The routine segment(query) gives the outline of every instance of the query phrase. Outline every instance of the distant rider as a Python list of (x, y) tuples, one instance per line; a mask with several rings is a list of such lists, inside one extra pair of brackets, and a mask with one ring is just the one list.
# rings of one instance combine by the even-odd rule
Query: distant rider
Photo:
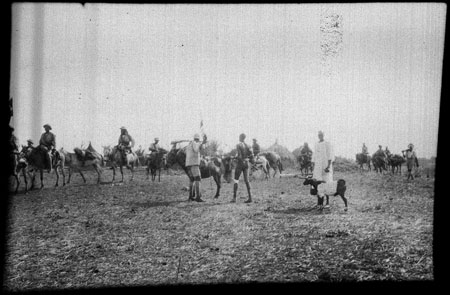
[(48, 173), (52, 172), (52, 157), (54, 154), (56, 150), (56, 135), (49, 131), (53, 128), (48, 124), (46, 124), (42, 127), (45, 129), (45, 133), (42, 134), (39, 143), (39, 148), (45, 151), (48, 157), (47, 156), (47, 161)]

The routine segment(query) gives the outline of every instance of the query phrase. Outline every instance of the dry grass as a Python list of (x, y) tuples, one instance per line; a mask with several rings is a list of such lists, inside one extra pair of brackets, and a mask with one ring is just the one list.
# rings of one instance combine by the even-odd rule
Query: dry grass
[[(145, 180), (145, 173), (141, 169), (131, 183), (127, 173), (124, 184), (95, 184), (95, 174), (89, 175), (88, 184), (82, 184), (79, 176), (73, 176), (73, 184), (13, 196), (8, 219), (7, 246), (4, 287), (11, 291), (173, 284), (198, 284), (252, 282), (368, 281), (375, 280), (433, 280), (433, 255), (432, 251), (434, 179), (418, 178), (413, 182), (406, 182), (405, 176), (377, 175), (373, 173), (336, 172), (335, 178), (345, 178), (348, 185), (349, 211), (344, 213), (341, 198), (331, 198), (331, 210), (320, 212), (310, 209), (316, 202), (309, 194), (309, 187), (303, 186), (299, 178), (277, 178), (267, 181), (256, 179), (252, 182), (254, 203), (244, 204), (246, 197), (245, 185), (241, 182), (237, 204), (231, 204), (232, 184), (225, 183), (219, 199), (212, 199), (216, 186), (208, 180), (202, 180), (205, 203), (188, 202), (186, 192), (181, 189), (189, 183), (185, 175), (163, 175), (160, 183)], [(53, 184), (53, 179), (47, 175), (46, 186)], [(111, 180), (111, 173), (107, 170), (105, 180)]]

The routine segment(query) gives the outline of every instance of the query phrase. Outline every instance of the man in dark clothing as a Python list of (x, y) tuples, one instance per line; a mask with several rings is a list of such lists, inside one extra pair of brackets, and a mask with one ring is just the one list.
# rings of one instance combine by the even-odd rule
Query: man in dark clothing
[(251, 191), (249, 180), (249, 171), (250, 165), (254, 160), (252, 151), (248, 145), (244, 142), (246, 137), (244, 133), (239, 136), (239, 142), (236, 147), (237, 151), (237, 156), (236, 154), (237, 161), (235, 170), (234, 185), (234, 189), (232, 203), (236, 202), (236, 197), (238, 186), (238, 184), (241, 173), (244, 175), (244, 181), (246, 185), (248, 193), (248, 198), (244, 203), (248, 203), (252, 202)]
[(49, 131), (53, 128), (48, 124), (46, 124), (42, 127), (44, 127), (45, 131), (41, 136), (39, 143), (39, 148), (40, 148), (46, 152), (48, 156), (47, 160), (48, 162), (48, 173), (52, 172), (52, 155), (55, 153), (56, 149), (56, 136), (51, 132)]

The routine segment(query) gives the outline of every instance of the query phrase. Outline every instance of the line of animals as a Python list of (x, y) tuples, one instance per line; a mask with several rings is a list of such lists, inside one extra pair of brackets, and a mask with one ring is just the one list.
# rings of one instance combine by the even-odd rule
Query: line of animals
[[(36, 173), (39, 172), (41, 184), (40, 188), (44, 188), (43, 179), (44, 171), (56, 173), (56, 180), (55, 187), (59, 186), (59, 179), (61, 173), (63, 185), (70, 182), (73, 172), (78, 172), (86, 184), (86, 179), (83, 172), (94, 170), (97, 174), (97, 183), (101, 183), (101, 177), (105, 166), (113, 171), (112, 183), (116, 178), (116, 168), (120, 169), (121, 177), (120, 183), (124, 180), (123, 166), (131, 171), (130, 181), (133, 181), (135, 168), (143, 164), (136, 152), (125, 152), (116, 147), (103, 146), (103, 155), (96, 151), (90, 143), (86, 149), (75, 148), (73, 152), (69, 152), (62, 148), (54, 152), (51, 157), (51, 167), (49, 163), (47, 152), (37, 147), (23, 146), (19, 152), (10, 154), (13, 168), (13, 176), (16, 181), (15, 194), (19, 189), (21, 174), (24, 179), (26, 192), (35, 188)], [(151, 153), (144, 160), (147, 179), (151, 176), (152, 181), (160, 180), (161, 170), (177, 164), (187, 173), (185, 162), (186, 157), (185, 148), (174, 147), (170, 151), (160, 148), (158, 152)], [(231, 182), (233, 169), (235, 165), (235, 157), (229, 154), (211, 157), (202, 157), (200, 168), (202, 178), (213, 178), (217, 186), (216, 198), (220, 193), (222, 175), (227, 182)], [(251, 170), (252, 172), (259, 170), (264, 172), (265, 179), (270, 179), (270, 169), (274, 169), (273, 178), (278, 171), (280, 175), (283, 170), (280, 156), (276, 152), (268, 151), (259, 154)], [(65, 179), (65, 169), (69, 172), (67, 183)], [(31, 184), (28, 188), (28, 180), (31, 180)]]

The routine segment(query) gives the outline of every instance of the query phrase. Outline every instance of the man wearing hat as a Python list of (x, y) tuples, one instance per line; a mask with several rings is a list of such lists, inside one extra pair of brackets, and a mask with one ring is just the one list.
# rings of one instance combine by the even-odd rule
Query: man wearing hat
[(159, 142), (159, 138), (157, 137), (154, 138), (154, 143), (151, 144), (149, 148), (149, 150), (153, 153), (158, 153), (160, 148)]
[(257, 157), (261, 150), (260, 151), (260, 147), (259, 143), (258, 143), (256, 138), (253, 138), (253, 145), (252, 143), (253, 154), (256, 158)]
[[(203, 140), (204, 141), (200, 142), (200, 137), (199, 133), (194, 135), (194, 140), (189, 143), (186, 148), (186, 166), (190, 180), (189, 197), (190, 200), (194, 200), (198, 202), (204, 202), (201, 198), (201, 186), (200, 188), (201, 183), (200, 162), (200, 151), (203, 149), (207, 139), (206, 135), (203, 136)], [(193, 198), (194, 194), (197, 195), (195, 199)]]
[(249, 170), (250, 166), (249, 162), (253, 162), (253, 154), (252, 150), (245, 142), (246, 135), (243, 132), (239, 137), (239, 142), (236, 147), (237, 151), (237, 161), (235, 171), (234, 181), (233, 196), (232, 203), (236, 202), (236, 197), (238, 188), (238, 184), (241, 173), (242, 173), (244, 177), (244, 181), (246, 185), (248, 194), (248, 198), (244, 203), (248, 203), (252, 202), (251, 189), (249, 181)]
[(51, 158), (52, 160), (52, 155), (54, 154), (56, 146), (56, 136), (51, 132), (49, 131), (53, 128), (48, 124), (46, 124), (42, 127), (46, 130), (45, 131), (41, 136), (39, 143), (39, 148), (40, 148), (46, 151), (48, 156), (47, 160), (48, 162), (48, 173), (52, 172), (52, 164)]
[(416, 167), (419, 167), (418, 159), (415, 152), (414, 147), (412, 143), (411, 142), (408, 146), (408, 149), (402, 151), (403, 157), (406, 158), (406, 162), (408, 171), (408, 175), (407, 180), (412, 179), (413, 181), (414, 177), (412, 173), (412, 170), (414, 166), (415, 163)]
[(333, 181), (333, 168), (332, 164), (334, 161), (334, 154), (332, 146), (329, 142), (324, 140), (324, 134), (321, 130), (318, 133), (319, 142), (315, 144), (314, 152), (312, 156), (312, 161), (314, 164), (313, 174), (313, 178), (320, 181), (329, 182)]
[(29, 155), (29, 154), (34, 148), (33, 144), (34, 146), (34, 144), (32, 140), (30, 139), (27, 140), (27, 145), (24, 150), (25, 154)]
[(121, 135), (119, 136), (118, 143), (118, 147), (121, 152), (122, 152), (122, 155), (125, 159), (125, 154), (128, 153), (130, 153), (132, 148), (134, 147), (135, 143), (134, 139), (132, 137), (128, 132), (125, 126), (120, 128), (121, 132)]

